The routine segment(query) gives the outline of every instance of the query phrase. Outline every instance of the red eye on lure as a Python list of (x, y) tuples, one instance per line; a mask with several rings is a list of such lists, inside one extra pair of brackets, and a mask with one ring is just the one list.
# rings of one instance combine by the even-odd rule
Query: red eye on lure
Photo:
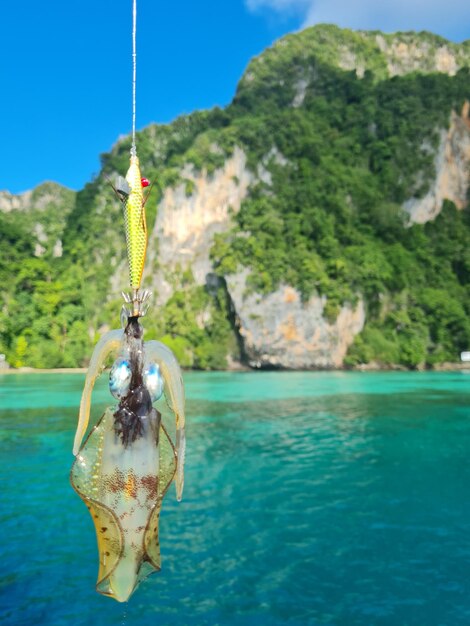
[(141, 178), (141, 183), (143, 188), (148, 187), (150, 185), (150, 181), (146, 178), (144, 177), (145, 178)]

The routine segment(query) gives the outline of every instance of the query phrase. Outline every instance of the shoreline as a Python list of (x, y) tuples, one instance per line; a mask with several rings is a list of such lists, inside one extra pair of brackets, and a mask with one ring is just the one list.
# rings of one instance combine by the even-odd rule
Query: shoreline
[(23, 367), (19, 368), (8, 368), (0, 369), (0, 376), (5, 374), (9, 375), (14, 374), (53, 374), (57, 373), (76, 374), (84, 374), (87, 372), (87, 368), (63, 368), (39, 369), (27, 367)]
[[(183, 369), (186, 372), (254, 372), (270, 372), (274, 371), (279, 372), (366, 372), (439, 372), (466, 371), (470, 373), (470, 363), (464, 363), (460, 362), (454, 363), (447, 362), (435, 365), (431, 368), (420, 367), (415, 369), (409, 369), (399, 365), (394, 365), (382, 366), (376, 363), (361, 364), (353, 367), (327, 368), (291, 369), (262, 368), (258, 369), (240, 366), (221, 370), (211, 370)], [(19, 368), (4, 368), (0, 369), (0, 376), (4, 375), (23, 374), (86, 374), (88, 368), (53, 368), (49, 369), (26, 367)]]

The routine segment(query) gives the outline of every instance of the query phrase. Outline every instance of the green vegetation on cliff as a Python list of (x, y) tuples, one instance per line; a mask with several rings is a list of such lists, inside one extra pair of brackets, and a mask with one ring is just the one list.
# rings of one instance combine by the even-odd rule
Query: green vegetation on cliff
[[(306, 301), (314, 292), (327, 296), (325, 315), (333, 321), (344, 303), (365, 298), (368, 322), (345, 357), (348, 365), (377, 361), (386, 364), (400, 363), (408, 367), (457, 360), (459, 351), (470, 346), (470, 209), (460, 210), (447, 201), (437, 219), (424, 225), (409, 225), (402, 207), (406, 199), (424, 197), (433, 181), (440, 130), (449, 128), (452, 112), (460, 115), (465, 101), (470, 101), (470, 45), (455, 45), (429, 34), (380, 35), (381, 48), (376, 33), (357, 33), (323, 25), (283, 38), (249, 65), (230, 107), (184, 116), (167, 127), (151, 126), (138, 134), (139, 153), (145, 176), (159, 178), (148, 204), (151, 227), (162, 188), (184, 182), (188, 197), (195, 189), (181, 172), (185, 163), (212, 174), (239, 145), (243, 149), (254, 176), (265, 170), (234, 217), (233, 229), (215, 237), (211, 253), (215, 270), (221, 278), (243, 266), (250, 267), (249, 289), (265, 294), (288, 282), (299, 290)], [(120, 208), (102, 175), (72, 198), (56, 191), (56, 200), (26, 225), (23, 212), (0, 213), (0, 269), (5, 287), (0, 322), (0, 349), (14, 366), (54, 367), (84, 365), (101, 326), (118, 322), (120, 284), (110, 287), (109, 279), (122, 265), (125, 255)], [(172, 295), (156, 318), (145, 321), (149, 336), (163, 337), (186, 367), (224, 368), (227, 354), (238, 356), (229, 303), (222, 282), (216, 290), (195, 285), (190, 272), (182, 271)], [(104, 175), (127, 170), (129, 139), (124, 139), (102, 158)], [(398, 63), (395, 50), (398, 45), (422, 49), (420, 72), (410, 72), (402, 63), (390, 78), (390, 67)], [(39, 257), (32, 222), (41, 222), (50, 239), (61, 238), (63, 254), (55, 259), (50, 244)], [(456, 61), (455, 76), (439, 73), (433, 65), (436, 49), (444, 46)]]
[[(375, 83), (370, 73), (358, 81), (355, 74), (317, 65), (314, 86), (306, 90), (302, 106), (293, 110), (286, 104), (295, 98), (292, 85), (283, 84), (282, 99), (269, 81), (255, 91), (240, 91), (233, 105), (244, 144), (257, 163), (274, 145), (286, 161), (280, 165), (274, 157), (268, 167), (272, 175), (272, 185), (259, 184), (236, 216), (237, 226), (229, 233), (217, 237), (212, 253), (222, 275), (235, 270), (240, 263), (251, 267), (250, 286), (254, 291), (269, 292), (284, 281), (298, 288), (306, 299), (315, 291), (328, 296), (325, 314), (333, 320), (344, 302), (354, 302), (359, 294), (365, 296), (368, 307), (368, 325), (347, 356), (347, 364), (373, 361), (411, 366), (457, 359), (459, 351), (470, 345), (469, 302), (470, 219), (468, 210), (458, 211), (448, 202), (436, 221), (408, 228), (401, 206), (407, 198), (424, 196), (435, 175), (434, 161), (439, 138), (438, 130), (448, 126), (452, 111), (460, 112), (465, 101), (470, 99), (469, 69), (460, 70), (454, 78), (441, 74), (424, 75), (414, 74)], [(436, 305), (446, 300), (446, 307)]]

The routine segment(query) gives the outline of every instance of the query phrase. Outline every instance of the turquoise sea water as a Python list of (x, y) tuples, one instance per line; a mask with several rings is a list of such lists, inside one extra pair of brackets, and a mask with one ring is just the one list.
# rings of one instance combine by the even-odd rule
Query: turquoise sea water
[[(184, 501), (176, 504), (173, 489), (165, 499), (160, 529), (163, 569), (140, 587), (126, 606), (94, 593), (97, 561), (94, 530), (86, 508), (69, 486), (68, 473), (72, 460), (71, 447), (83, 375), (0, 375), (0, 535), (0, 623), (11, 625), (97, 626), (172, 625), (336, 625), (457, 626), (470, 624), (470, 375), (454, 373), (271, 373), (187, 373), (188, 419), (187, 474)], [(96, 415), (109, 402), (104, 380), (98, 385)]]

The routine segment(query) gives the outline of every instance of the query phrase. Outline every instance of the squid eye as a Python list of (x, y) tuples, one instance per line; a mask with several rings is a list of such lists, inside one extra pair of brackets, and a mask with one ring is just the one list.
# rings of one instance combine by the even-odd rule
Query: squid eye
[(126, 395), (130, 387), (131, 375), (131, 369), (128, 360), (122, 358), (115, 361), (110, 371), (109, 380), (109, 388), (111, 393), (114, 397), (119, 399)]
[(155, 363), (150, 363), (147, 367), (144, 373), (144, 383), (146, 387), (150, 394), (152, 401), (156, 401), (161, 397), (163, 392), (164, 382), (163, 378), (161, 374), (159, 365)]

